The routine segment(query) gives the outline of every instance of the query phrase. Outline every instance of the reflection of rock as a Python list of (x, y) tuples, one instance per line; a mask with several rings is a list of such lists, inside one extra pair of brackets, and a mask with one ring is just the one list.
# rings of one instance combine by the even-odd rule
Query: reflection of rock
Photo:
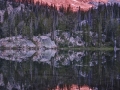
[(76, 60), (77, 61), (82, 60), (80, 59), (84, 56), (84, 52), (75, 52), (77, 53), (73, 53), (69, 55), (69, 57), (71, 61)]
[(42, 51), (37, 51), (35, 55), (33, 57), (33, 61), (47, 62), (50, 62), (48, 61), (52, 59), (51, 58), (55, 56), (56, 50), (52, 50), (51, 49), (43, 51), (41, 50)]
[(48, 61), (51, 59), (52, 56), (53, 58), (56, 52), (56, 50), (50, 50), (52, 49), (47, 50), (43, 50), (41, 49), (37, 51), (33, 50), (26, 51), (24, 50), (8, 50), (0, 51), (0, 58), (2, 58), (6, 60), (9, 60), (21, 62), (22, 60), (26, 60), (30, 59), (34, 61), (39, 61), (43, 62)]
[(4, 86), (3, 74), (0, 74), (0, 86)]
[[(0, 51), (0, 58), (7, 60), (15, 61), (20, 62), (28, 60), (32, 60), (33, 61), (42, 63), (42, 62), (50, 65), (53, 64), (55, 68), (56, 67), (67, 66), (71, 64), (71, 62), (74, 62), (74, 65), (77, 67), (92, 67), (98, 65), (98, 54), (94, 53), (92, 53), (92, 56), (87, 59), (84, 58), (88, 55), (83, 51), (71, 51), (70, 49), (66, 55), (63, 51), (61, 54), (56, 54), (56, 50), (51, 49), (43, 50), (44, 49), (34, 50), (35, 49), (31, 50), (26, 49), (24, 50), (8, 50)], [(104, 61), (101, 61), (102, 64), (106, 63), (106, 58), (107, 57), (103, 56), (100, 58)]]

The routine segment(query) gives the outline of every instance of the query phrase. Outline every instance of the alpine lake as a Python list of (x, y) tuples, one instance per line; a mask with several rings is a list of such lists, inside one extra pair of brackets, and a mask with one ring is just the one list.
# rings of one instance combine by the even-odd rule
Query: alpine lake
[(0, 90), (120, 90), (120, 51), (108, 50), (73, 50), (75, 49), (69, 50), (61, 49), (57, 50), (51, 49), (47, 49), (49, 50), (36, 50), (38, 51), (32, 50), (27, 51), (15, 50), (1, 50), (0, 53)]

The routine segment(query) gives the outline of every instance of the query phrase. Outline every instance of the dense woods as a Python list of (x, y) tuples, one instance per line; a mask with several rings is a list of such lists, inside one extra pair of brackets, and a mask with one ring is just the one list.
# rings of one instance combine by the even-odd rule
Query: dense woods
[[(35, 3), (34, 4), (33, 0), (1, 0), (0, 3), (0, 10), (4, 10), (4, 21), (0, 23), (0, 32), (1, 30), (0, 36), (1, 38), (9, 36), (14, 36), (21, 35), (30, 38), (34, 35), (44, 35), (49, 33), (52, 32), (51, 35), (51, 37), (54, 41), (54, 31), (56, 31), (60, 30), (64, 32), (69, 32), (72, 37), (73, 37), (77, 34), (74, 33), (77, 33), (78, 37), (80, 34), (82, 39), (85, 43), (85, 46), (97, 46), (99, 47), (107, 45), (108, 46), (114, 46), (116, 39), (117, 41), (117, 47), (120, 47), (120, 6), (117, 4), (99, 4), (97, 9), (91, 8), (90, 10), (86, 11), (79, 10), (75, 12), (73, 12), (71, 7), (65, 8), (62, 5), (58, 11), (55, 5), (48, 6), (47, 4), (39, 2)], [(10, 4), (13, 8), (14, 10), (11, 13), (8, 9), (9, 6), (10, 8)], [(20, 10), (18, 11), (15, 9), (14, 8), (16, 8), (20, 6)], [(10, 2), (8, 5), (7, 1), (11, 1)]]
[(0, 0), (0, 90), (61, 90), (79, 90), (86, 90), (86, 86), (90, 90), (120, 90), (120, 5), (116, 3), (112, 4), (107, 4), (99, 3), (97, 8), (91, 8), (87, 11), (83, 11), (79, 6), (77, 11), (73, 11), (70, 5), (66, 8), (61, 5), (59, 9), (54, 5), (49, 6), (48, 4), (41, 2), (34, 3), (34, 0)]

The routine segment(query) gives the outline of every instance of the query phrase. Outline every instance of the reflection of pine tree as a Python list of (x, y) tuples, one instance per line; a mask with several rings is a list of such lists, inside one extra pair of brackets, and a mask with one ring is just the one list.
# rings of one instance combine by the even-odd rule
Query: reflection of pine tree
[(90, 42), (90, 37), (89, 32), (90, 32), (88, 24), (82, 26), (83, 34), (83, 39), (85, 42), (85, 47), (89, 46)]

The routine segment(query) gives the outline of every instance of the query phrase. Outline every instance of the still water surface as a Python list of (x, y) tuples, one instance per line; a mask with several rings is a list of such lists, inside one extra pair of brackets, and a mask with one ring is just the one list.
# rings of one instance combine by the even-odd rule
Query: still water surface
[(71, 50), (65, 51), (59, 50), (43, 50), (33, 51), (35, 50), (28, 51), (2, 50), (4, 51), (0, 51), (0, 90), (120, 90), (120, 51), (117, 51), (115, 54), (114, 51), (75, 51)]

